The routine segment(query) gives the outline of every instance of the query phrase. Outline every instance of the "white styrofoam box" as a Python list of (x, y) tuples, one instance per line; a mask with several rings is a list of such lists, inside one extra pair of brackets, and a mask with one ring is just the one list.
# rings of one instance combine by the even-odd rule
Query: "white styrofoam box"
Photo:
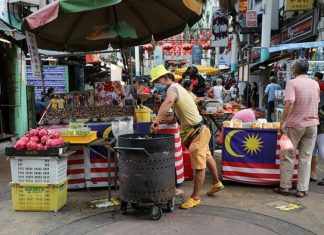
[(12, 182), (17, 183), (21, 183), (25, 182), (32, 183), (43, 183), (58, 184), (67, 177), (67, 157), (45, 157), (33, 156), (29, 157), (23, 156), (24, 157), (19, 156), (10, 157), (11, 172), (12, 178)]

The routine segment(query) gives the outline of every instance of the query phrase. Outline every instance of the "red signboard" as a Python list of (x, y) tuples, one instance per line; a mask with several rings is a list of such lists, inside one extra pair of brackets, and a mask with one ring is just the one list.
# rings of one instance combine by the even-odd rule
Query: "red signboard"
[(312, 36), (314, 35), (314, 30), (313, 26), (314, 26), (313, 18), (314, 12), (312, 11), (290, 23), (282, 28), (281, 43), (286, 43), (297, 42)]

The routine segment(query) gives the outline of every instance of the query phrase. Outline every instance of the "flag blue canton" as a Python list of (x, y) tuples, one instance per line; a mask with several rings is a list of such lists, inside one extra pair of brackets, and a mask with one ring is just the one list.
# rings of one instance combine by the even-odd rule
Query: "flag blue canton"
[(240, 162), (262, 164), (275, 164), (275, 160), (277, 143), (277, 130), (243, 129), (238, 129), (224, 128), (224, 135), (223, 156), (223, 160), (233, 162)]

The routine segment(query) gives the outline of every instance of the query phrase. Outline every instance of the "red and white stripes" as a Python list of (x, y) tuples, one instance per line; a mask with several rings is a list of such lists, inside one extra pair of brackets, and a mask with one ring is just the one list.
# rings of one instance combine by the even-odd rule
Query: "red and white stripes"
[(167, 124), (162, 122), (162, 123), (159, 124), (159, 133), (172, 134), (174, 134), (175, 138), (175, 166), (176, 170), (177, 184), (179, 184), (183, 182), (184, 180), (184, 169), (183, 158), (181, 140), (179, 126), (177, 123), (173, 124)]

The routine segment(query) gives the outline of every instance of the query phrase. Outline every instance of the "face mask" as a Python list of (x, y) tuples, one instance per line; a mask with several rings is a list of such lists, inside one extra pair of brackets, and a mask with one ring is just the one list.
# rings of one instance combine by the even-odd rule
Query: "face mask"
[(164, 85), (160, 83), (156, 83), (155, 86), (156, 89), (160, 92), (162, 92), (166, 90), (166, 85)]

